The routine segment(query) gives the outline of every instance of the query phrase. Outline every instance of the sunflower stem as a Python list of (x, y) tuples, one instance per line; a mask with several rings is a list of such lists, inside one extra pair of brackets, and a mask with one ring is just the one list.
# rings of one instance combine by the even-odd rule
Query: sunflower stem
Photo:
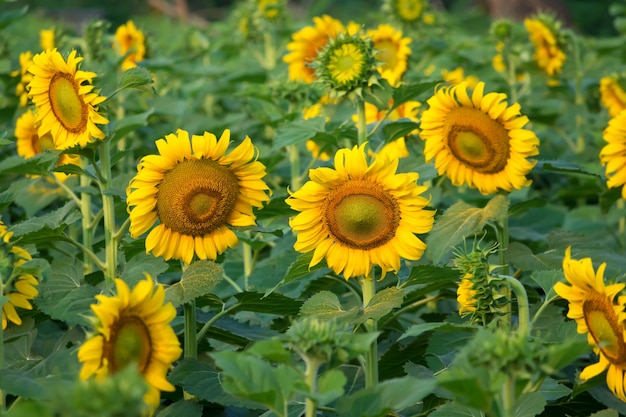
[(253, 268), (253, 262), (252, 249), (250, 245), (244, 242), (242, 244), (243, 257), (244, 279), (244, 289), (247, 291), (249, 287), (249, 283), (248, 280), (252, 272)]
[[(92, 253), (92, 240), (93, 235), (92, 228), (91, 195), (85, 191), (82, 191), (80, 195), (80, 206), (82, 221), (82, 246)], [(84, 269), (84, 273), (89, 275), (93, 270), (93, 266), (89, 257), (84, 251), (83, 261)], [(80, 189), (85, 190), (90, 184), (90, 178), (85, 175), (80, 175)], [(81, 168), (85, 170), (87, 162), (85, 158), (81, 158)]]
[[(583, 76), (584, 76), (581, 63), (581, 50), (579, 40), (576, 34), (571, 31), (567, 31), (572, 42), (574, 62), (574, 82), (575, 102), (576, 108), (581, 108), (584, 106), (585, 100), (583, 92)], [(583, 152), (585, 148), (585, 141), (581, 130), (586, 121), (582, 114), (577, 114), (575, 119), (576, 125), (576, 130), (578, 134), (574, 151), (575, 153), (579, 154)]]
[[(503, 275), (509, 275), (509, 268), (506, 259), (506, 251), (508, 250), (509, 240), (508, 208), (507, 204), (507, 213), (505, 213), (502, 220), (497, 222), (496, 230), (499, 248), (498, 254), (499, 256), (499, 265), (507, 272)], [(511, 304), (510, 302), (506, 305), (505, 316), (505, 322), (508, 323), (510, 329), (511, 324)], [(511, 290), (508, 285), (504, 291), (506, 299), (511, 300)]]
[(506, 275), (498, 275), (498, 277), (505, 280), (516, 295), (518, 310), (518, 332), (520, 338), (525, 338), (528, 336), (530, 325), (530, 320), (529, 305), (527, 293), (522, 283), (516, 278)]
[(300, 161), (299, 152), (297, 144), (293, 144), (287, 146), (289, 156), (291, 180), (291, 191), (294, 192), (298, 190), (301, 186), (300, 165)]
[[(306, 364), (305, 375), (305, 380), (308, 386), (311, 393), (316, 395), (317, 391), (317, 375), (320, 364), (316, 359), (303, 356)], [(317, 406), (316, 401), (309, 397), (306, 397), (305, 402), (305, 417), (315, 417), (316, 413)]]
[(197, 350), (196, 327), (196, 304), (195, 299), (183, 304), (185, 334), (184, 335), (184, 357), (187, 359), (197, 359)]
[[(366, 387), (374, 387), (378, 382), (378, 357), (377, 340), (374, 339), (366, 356), (366, 367), (365, 371), (366, 383)], [(375, 295), (375, 281), (370, 277), (362, 277), (360, 281), (362, 288), (363, 308), (365, 309)], [(377, 332), (377, 322), (373, 319), (367, 319), (366, 326), (368, 332)]]
[[(623, 215), (619, 217), (618, 224), (618, 235), (620, 239), (620, 243), (622, 248), (626, 248), (626, 216)], [(617, 199), (617, 208), (619, 211), (623, 211), (625, 207), (625, 199)]]
[(105, 245), (105, 263), (106, 267), (104, 272), (105, 278), (105, 282), (107, 290), (112, 288), (116, 276), (117, 264), (117, 246), (118, 242), (115, 238), (116, 233), (115, 220), (115, 211), (113, 195), (110, 193), (112, 176), (111, 157), (111, 144), (110, 140), (105, 140), (100, 143), (100, 161), (103, 179), (101, 186), (104, 225)]
[(271, 70), (275, 68), (276, 62), (276, 49), (274, 46), (274, 35), (273, 31), (265, 31), (264, 34), (264, 45), (265, 53), (264, 66), (266, 70)]
[(357, 95), (355, 98), (355, 104), (357, 112), (357, 124), (358, 144), (359, 146), (367, 141), (367, 131), (365, 111), (365, 102), (363, 98)]
[(220, 318), (241, 306), (238, 304), (234, 304), (228, 308), (224, 309), (218, 313), (217, 313), (210, 319), (206, 322), (196, 336), (196, 340), (201, 340), (206, 334), (212, 325)]

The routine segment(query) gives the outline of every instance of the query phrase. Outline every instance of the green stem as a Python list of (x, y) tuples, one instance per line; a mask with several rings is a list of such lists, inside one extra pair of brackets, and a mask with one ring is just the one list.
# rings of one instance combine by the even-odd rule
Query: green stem
[[(320, 364), (315, 359), (307, 358), (305, 357), (306, 368), (305, 373), (305, 380), (308, 386), (311, 393), (316, 394), (317, 392), (317, 375)], [(315, 417), (316, 413), (317, 406), (316, 402), (312, 398), (306, 397), (305, 402), (305, 417)]]
[[(497, 222), (496, 232), (497, 234), (499, 249), (498, 253), (499, 257), (499, 263), (505, 272), (504, 275), (509, 275), (510, 272), (508, 264), (506, 260), (506, 251), (508, 250), (509, 240), (509, 235), (508, 212), (504, 214), (502, 221)], [(508, 324), (510, 329), (511, 321), (511, 303), (509, 302), (506, 306), (504, 322)], [(504, 294), (507, 300), (511, 299), (510, 287), (506, 287)], [(508, 200), (507, 202), (507, 209), (508, 207)]]
[(192, 300), (183, 304), (184, 320), (184, 357), (187, 359), (197, 359), (197, 350), (196, 327), (196, 304), (195, 300)]
[[(4, 338), (3, 329), (0, 324), (0, 370), (3, 370), (5, 365), (4, 360), (5, 360), (4, 345)], [(0, 390), (0, 409), (4, 415), (6, 411), (6, 407), (5, 394), (4, 390)], [(0, 298), (4, 296), (3, 285), (4, 287), (3, 277), (0, 272)], [(3, 303), (0, 303), (0, 312), (2, 311), (2, 307)], [(6, 299), (5, 302), (9, 302)]]
[[(366, 387), (370, 387), (375, 386), (378, 382), (378, 357), (377, 340), (374, 340), (371, 345), (366, 357), (366, 367), (365, 371), (366, 383)], [(363, 308), (365, 309), (374, 296), (375, 294), (375, 281), (370, 277), (364, 277), (360, 279), (361, 287), (362, 285)], [(366, 325), (368, 332), (377, 332), (377, 322), (372, 319), (368, 319)]]
[(299, 152), (297, 144), (287, 145), (290, 165), (291, 183), (291, 191), (294, 192), (298, 190), (301, 186), (300, 167), (300, 163)]
[[(80, 197), (80, 205), (82, 224), (82, 244), (88, 251), (92, 252), (93, 234), (92, 227), (91, 196), (88, 192), (82, 191)], [(84, 256), (83, 259), (84, 270), (85, 274), (93, 272), (93, 266), (88, 256)], [(80, 187), (84, 190), (90, 186), (91, 181), (89, 177), (85, 175), (80, 175)], [(81, 158), (81, 168), (85, 169), (87, 162), (86, 158)]]
[(522, 283), (515, 278), (507, 275), (497, 275), (506, 281), (515, 294), (516, 296), (518, 308), (518, 332), (520, 338), (525, 338), (528, 336), (530, 327), (530, 320), (529, 305), (527, 293)]
[(543, 303), (537, 310), (534, 314), (532, 319), (529, 325), (531, 328), (543, 312), (551, 303), (553, 301), (559, 298), (559, 297), (560, 296), (556, 295), (549, 299), (546, 299)]
[(115, 211), (113, 195), (110, 193), (112, 176), (111, 157), (111, 141), (105, 140), (100, 143), (100, 161), (102, 173), (102, 182), (101, 189), (103, 209), (105, 244), (105, 260), (106, 268), (104, 272), (105, 278), (105, 282), (107, 289), (112, 287), (116, 276), (117, 266), (117, 255), (118, 243), (116, 239)]
[[(626, 215), (620, 215), (618, 222), (618, 235), (620, 238), (620, 243), (623, 249), (626, 247)], [(620, 212), (623, 211), (626, 205), (624, 199), (617, 199), (617, 207)]]
[(248, 279), (252, 272), (253, 268), (253, 262), (252, 249), (250, 245), (244, 242), (242, 244), (243, 257), (244, 279), (244, 289), (248, 292), (249, 284)]
[(229, 313), (239, 307), (239, 304), (235, 304), (230, 307), (221, 311), (213, 316), (211, 319), (206, 322), (196, 336), (196, 339), (199, 340), (203, 339), (210, 328), (218, 319)]
[(512, 103), (517, 103), (518, 98), (517, 89), (517, 76), (516, 72), (517, 70), (516, 66), (515, 57), (507, 50), (507, 82), (509, 90), (510, 99)]
[(501, 417), (514, 417), (515, 393), (515, 378), (513, 375), (509, 375), (506, 380), (502, 387), (501, 395), (502, 405), (502, 409), (498, 416)]
[[(574, 67), (575, 72), (574, 77), (575, 104), (577, 109), (579, 110), (584, 106), (585, 102), (583, 91), (583, 72), (581, 62), (581, 50), (578, 37), (572, 31), (568, 31), (569, 37), (572, 39)], [(582, 114), (578, 113), (575, 120), (576, 124), (576, 130), (578, 133), (576, 144), (575, 153), (579, 154), (583, 152), (585, 148), (585, 144), (584, 135), (580, 131), (586, 121)]]
[(274, 46), (274, 35), (272, 31), (266, 31), (264, 34), (264, 45), (265, 51), (264, 68), (268, 70), (274, 70), (276, 63), (276, 50)]
[(365, 101), (359, 96), (355, 96), (355, 102), (357, 113), (357, 122), (358, 144), (359, 146), (367, 141), (367, 131), (365, 109)]

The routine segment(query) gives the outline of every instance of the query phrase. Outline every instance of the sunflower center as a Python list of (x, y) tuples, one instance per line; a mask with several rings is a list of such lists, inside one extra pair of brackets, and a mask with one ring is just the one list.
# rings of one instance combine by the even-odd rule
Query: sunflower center
[(380, 185), (364, 180), (348, 181), (330, 193), (324, 205), (323, 212), (329, 231), (335, 239), (347, 246), (357, 249), (371, 249), (382, 245), (391, 239), (394, 235), (399, 223), (400, 213), (397, 202)]
[(157, 213), (162, 223), (174, 231), (184, 235), (199, 236), (207, 234), (225, 224), (233, 211), (239, 194), (239, 185), (236, 176), (227, 168), (212, 160), (204, 159), (202, 160), (187, 160), (180, 163), (174, 168), (165, 174), (157, 193)]
[(88, 109), (80, 95), (74, 79), (71, 75), (59, 72), (54, 75), (50, 83), (49, 94), (49, 99), (53, 113), (62, 125), (69, 131), (74, 133), (83, 132), (87, 126), (88, 116)]
[(378, 51), (377, 58), (384, 63), (382, 66), (383, 69), (393, 69), (396, 67), (398, 59), (397, 58), (397, 47), (392, 40), (388, 40), (377, 42), (375, 46)]
[(397, 11), (400, 18), (407, 21), (413, 21), (419, 18), (421, 14), (423, 7), (421, 0), (397, 0)]
[(592, 337), (606, 358), (612, 363), (618, 365), (626, 363), (626, 343), (624, 340), (624, 328), (619, 324), (617, 315), (613, 309), (613, 305), (604, 297), (597, 296), (586, 300), (583, 304), (583, 311), (586, 324)]
[(360, 74), (361, 68), (363, 64), (363, 52), (355, 45), (351, 43), (347, 43), (334, 50), (329, 61), (329, 69), (332, 77), (341, 83), (351, 81)]
[(36, 153), (40, 153), (46, 150), (51, 149), (55, 149), (53, 139), (50, 133), (46, 133), (46, 134), (40, 137), (36, 135), (33, 136), (33, 147), (36, 151)]
[(505, 168), (509, 155), (509, 139), (508, 132), (501, 123), (493, 119), (479, 109), (463, 107), (459, 107), (450, 111), (446, 118), (444, 126), (444, 136), (447, 140), (450, 151), (457, 159), (477, 172), (488, 174), (498, 173)]
[(146, 369), (151, 359), (152, 343), (149, 330), (145, 323), (140, 318), (133, 316), (121, 317), (121, 318), (111, 330), (111, 348), (108, 353), (108, 360), (113, 373), (121, 370), (131, 363), (135, 363), (139, 366), (139, 371), (143, 373)]

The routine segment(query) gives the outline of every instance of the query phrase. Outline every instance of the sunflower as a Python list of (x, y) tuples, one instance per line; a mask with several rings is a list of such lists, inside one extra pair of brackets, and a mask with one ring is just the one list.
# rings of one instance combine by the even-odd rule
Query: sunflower
[(96, 295), (99, 304), (92, 304), (91, 309), (95, 315), (94, 326), (96, 333), (82, 344), (78, 351), (78, 360), (83, 363), (79, 376), (82, 381), (94, 375), (99, 379), (118, 372), (134, 362), (148, 385), (148, 390), (144, 397), (146, 403), (155, 407), (160, 403), (160, 391), (174, 391), (175, 387), (165, 378), (172, 363), (178, 359), (182, 352), (178, 338), (169, 324), (176, 316), (176, 310), (170, 302), (164, 303), (166, 290), (160, 285), (154, 285), (153, 279), (147, 273), (145, 279), (137, 283), (131, 292), (127, 284), (121, 279), (115, 279), (117, 296)]
[(228, 226), (255, 226), (253, 207), (261, 208), (270, 199), (266, 193), (269, 189), (262, 179), (266, 174), (265, 166), (256, 160), (255, 149), (249, 136), (229, 154), (225, 154), (230, 142), (230, 130), (225, 130), (218, 141), (214, 134), (205, 132), (203, 136), (193, 135), (190, 141), (188, 131), (180, 130), (155, 142), (160, 155), (148, 155), (141, 160), (137, 174), (130, 182), (127, 192), (127, 203), (130, 216), (130, 232), (132, 237), (136, 238), (149, 230), (158, 219), (160, 224), (151, 230), (146, 239), (146, 251), (167, 260), (173, 258), (189, 264), (195, 253), (199, 259), (216, 259), (217, 255), (238, 244), (238, 238)]
[(626, 285), (622, 283), (606, 285), (604, 279), (605, 263), (601, 264), (595, 273), (591, 258), (585, 258), (578, 260), (571, 259), (571, 247), (567, 247), (563, 261), (564, 277), (570, 285), (560, 282), (555, 284), (554, 289), (557, 294), (568, 301), (568, 310), (567, 317), (576, 320), (578, 334), (587, 333), (588, 343), (594, 346), (594, 351), (599, 357), (599, 362), (588, 366), (580, 373), (581, 380), (587, 380), (599, 374), (608, 368), (607, 377), (607, 384), (615, 396), (626, 402), (626, 330), (625, 326), (626, 314), (624, 310), (626, 302), (626, 297), (618, 295)]
[(44, 51), (55, 48), (55, 29), (43, 29), (39, 31), (40, 37), (40, 45), (42, 50)]
[(334, 38), (345, 29), (341, 22), (327, 15), (320, 17), (313, 17), (314, 26), (307, 26), (292, 34), (291, 41), (286, 48), (290, 52), (283, 57), (283, 61), (288, 64), (289, 80), (302, 81), (306, 83), (311, 83), (317, 79), (315, 71), (311, 66), (313, 60), (317, 57), (318, 53), (330, 40)]
[(468, 88), (473, 89), (479, 81), (477, 77), (472, 75), (466, 76), (463, 67), (458, 67), (453, 70), (443, 69), (441, 71), (442, 78), (449, 83), (453, 85), (463, 83), (461, 82), (466, 82)]
[(457, 289), (457, 302), (459, 306), (459, 315), (464, 316), (476, 312), (477, 308), (477, 302), (476, 297), (477, 291), (473, 289), (474, 283), (472, 279), (472, 274), (465, 274), (462, 279)]
[(426, 0), (385, 0), (383, 4), (383, 9), (397, 20), (406, 24), (414, 24), (422, 18), (428, 4)]
[(143, 32), (137, 28), (131, 19), (127, 23), (119, 26), (116, 31), (115, 36), (114, 48), (118, 51), (119, 55), (124, 56), (124, 59), (121, 65), (123, 71), (136, 67), (138, 62), (142, 61), (145, 57), (146, 51), (144, 36)]
[(601, 104), (607, 109), (611, 117), (616, 117), (620, 112), (626, 108), (626, 92), (622, 85), (626, 79), (626, 76), (614, 74), (607, 76), (601, 78), (599, 87), (600, 91)]
[[(17, 142), (17, 154), (24, 158), (29, 159), (49, 149), (54, 149), (54, 145), (51, 134), (47, 132), (44, 136), (40, 137), (35, 124), (35, 113), (29, 109), (16, 120), (15, 135)], [(61, 154), (56, 165), (60, 166), (68, 164), (80, 165), (80, 159), (78, 155), (68, 154)], [(54, 172), (54, 175), (61, 181), (65, 181), (69, 176), (60, 172)]]
[(32, 59), (33, 55), (30, 51), (20, 53), (19, 57), (20, 69), (14, 71), (10, 74), (15, 77), (20, 76), (20, 80), (17, 85), (15, 92), (19, 99), (19, 107), (25, 107), (28, 102), (28, 84), (33, 80), (33, 75), (28, 72), (29, 66), (33, 63)]
[(528, 121), (528, 117), (520, 115), (520, 104), (507, 105), (505, 94), (497, 93), (483, 94), (484, 83), (479, 81), (470, 99), (466, 82), (459, 84), (440, 88), (428, 101), (429, 107), (422, 115), (421, 126), (421, 137), (426, 141), (424, 153), (427, 161), (435, 160), (435, 167), (440, 175), (444, 174), (449, 177), (455, 186), (466, 184), (485, 194), (495, 193), (499, 190), (511, 191), (529, 185), (531, 181), (525, 177), (535, 164), (526, 158), (538, 154), (539, 140), (533, 132), (522, 128)]
[(330, 40), (320, 53), (314, 63), (316, 75), (322, 81), (334, 92), (349, 92), (368, 84), (370, 78), (374, 73), (375, 61), (373, 44), (369, 39), (365, 38), (359, 33), (342, 33), (335, 38)]
[[(2, 330), (6, 329), (9, 321), (19, 326), (23, 323), (19, 315), (17, 308), (28, 310), (32, 310), (33, 306), (30, 302), (38, 295), (38, 291), (37, 287), (39, 283), (38, 279), (34, 275), (25, 273), (26, 274), (15, 275), (12, 273), (7, 274), (10, 278), (3, 283), (2, 293), (9, 299), (2, 306)], [(0, 220), (0, 237), (3, 243), (4, 248), (8, 249), (7, 254), (10, 260), (9, 264), (16, 268), (33, 259), (31, 254), (26, 250), (18, 246), (10, 245), (9, 241), (13, 233), (7, 231), (6, 225)]]
[(407, 69), (408, 60), (411, 50), (409, 46), (412, 42), (411, 38), (406, 37), (402, 37), (402, 31), (399, 30), (388, 24), (381, 24), (375, 29), (371, 29), (367, 31), (367, 36), (369, 36), (374, 44), (375, 54), (376, 59), (382, 63), (376, 67), (382, 78), (386, 79), (392, 86), (397, 86)]
[[(387, 109), (379, 110), (376, 105), (366, 102), (365, 105), (365, 113), (366, 123), (369, 124), (378, 122), (382, 120), (395, 121), (402, 119), (407, 119), (411, 121), (417, 122), (419, 121), (418, 114), (421, 103), (417, 101), (407, 101), (388, 113)], [(352, 117), (353, 122), (357, 122), (357, 115), (355, 113)], [(392, 98), (389, 102), (389, 109), (393, 106), (394, 102)]]
[(329, 268), (338, 274), (342, 273), (346, 279), (361, 276), (370, 276), (373, 265), (379, 265), (384, 273), (400, 269), (400, 257), (415, 261), (422, 256), (426, 246), (415, 234), (429, 232), (433, 225), (434, 211), (424, 209), (429, 201), (421, 195), (427, 188), (416, 184), (419, 175), (413, 172), (397, 174), (398, 160), (385, 157), (377, 157), (368, 166), (364, 145), (350, 149), (340, 149), (335, 155), (333, 168), (321, 167), (309, 171), (310, 181), (287, 198), (286, 202), (299, 213), (290, 220), (290, 226), (297, 235), (297, 240), (294, 246), (297, 251), (304, 253), (314, 251), (310, 266), (317, 265), (324, 257)]
[(610, 188), (622, 186), (622, 198), (626, 199), (626, 111), (622, 111), (617, 116), (610, 120), (608, 126), (603, 133), (603, 138), (607, 143), (601, 150), (600, 155), (600, 159), (605, 168), (607, 180), (607, 186)]
[(52, 49), (33, 56), (33, 64), (29, 68), (29, 72), (33, 74), (33, 78), (29, 85), (29, 95), (37, 108), (35, 123), (39, 124), (38, 134), (43, 137), (46, 133), (51, 132), (56, 149), (64, 150), (77, 145), (84, 146), (92, 142), (92, 138), (103, 139), (106, 135), (95, 125), (110, 123), (107, 119), (98, 113), (96, 106), (106, 99), (93, 92), (93, 87), (91, 83), (96, 74), (76, 69), (83, 57), (77, 57), (75, 49), (70, 53), (66, 62), (57, 49)]
[(566, 56), (563, 50), (563, 42), (560, 38), (560, 31), (558, 23), (544, 14), (536, 16), (538, 18), (527, 18), (523, 21), (529, 34), (529, 38), (535, 47), (535, 51), (533, 57), (539, 67), (551, 76), (560, 72), (566, 59)]

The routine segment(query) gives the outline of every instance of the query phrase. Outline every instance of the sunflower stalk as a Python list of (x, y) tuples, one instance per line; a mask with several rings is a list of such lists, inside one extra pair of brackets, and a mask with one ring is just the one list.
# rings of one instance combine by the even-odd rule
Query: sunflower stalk
[[(91, 201), (91, 195), (87, 192), (83, 191), (80, 195), (80, 206), (82, 222), (82, 245), (87, 251), (92, 252), (93, 228), (92, 222)], [(83, 262), (85, 274), (89, 274), (94, 270), (89, 256), (84, 252)], [(90, 184), (90, 179), (85, 175), (80, 175), (80, 188), (84, 191)], [(81, 158), (82, 169), (86, 167), (86, 158)]]
[(195, 299), (183, 304), (184, 320), (184, 357), (187, 359), (197, 359), (198, 354), (197, 351), (196, 326), (196, 304)]
[[(366, 387), (374, 387), (378, 382), (378, 355), (377, 342), (375, 339), (370, 346), (370, 348), (366, 355), (366, 367), (365, 371), (366, 383)], [(362, 288), (363, 308), (365, 309), (373, 298), (375, 294), (375, 281), (370, 277), (362, 277), (360, 281)], [(366, 323), (366, 327), (368, 331), (373, 333), (377, 331), (377, 322), (373, 319), (368, 319)]]
[[(584, 74), (583, 73), (581, 61), (581, 51), (579, 39), (572, 31), (565, 32), (569, 35), (573, 49), (574, 67), (574, 83), (575, 103), (576, 107), (583, 107), (585, 104), (585, 100), (583, 92), (583, 87), (582, 83)], [(585, 151), (585, 141), (581, 130), (586, 121), (585, 117), (581, 114), (577, 114), (575, 120), (577, 133), (576, 144), (573, 150), (575, 153), (580, 154)]]
[(298, 147), (296, 144), (288, 145), (288, 152), (290, 165), (291, 181), (291, 190), (296, 191), (301, 188), (300, 160)]
[(110, 191), (112, 178), (111, 155), (111, 144), (110, 140), (103, 140), (100, 145), (100, 161), (103, 179), (102, 177), (101, 189), (103, 209), (105, 244), (105, 263), (106, 267), (104, 273), (107, 290), (112, 288), (116, 276), (117, 264), (117, 256), (118, 242), (116, 238), (115, 215), (114, 199)]
[(516, 296), (518, 309), (518, 332), (520, 338), (525, 338), (528, 336), (530, 327), (530, 320), (529, 305), (527, 293), (522, 283), (515, 278), (507, 275), (498, 275), (498, 278), (505, 280), (510, 288), (512, 289)]
[[(305, 375), (305, 380), (308, 386), (311, 393), (315, 394), (317, 391), (317, 375), (320, 364), (315, 358), (311, 358), (303, 355), (306, 364)], [(317, 407), (316, 401), (309, 397), (306, 397), (305, 402), (305, 417), (315, 417), (316, 413)]]
[(367, 131), (365, 109), (365, 101), (361, 96), (357, 95), (355, 97), (355, 102), (357, 113), (357, 124), (358, 144), (359, 146), (366, 142), (368, 136)]

